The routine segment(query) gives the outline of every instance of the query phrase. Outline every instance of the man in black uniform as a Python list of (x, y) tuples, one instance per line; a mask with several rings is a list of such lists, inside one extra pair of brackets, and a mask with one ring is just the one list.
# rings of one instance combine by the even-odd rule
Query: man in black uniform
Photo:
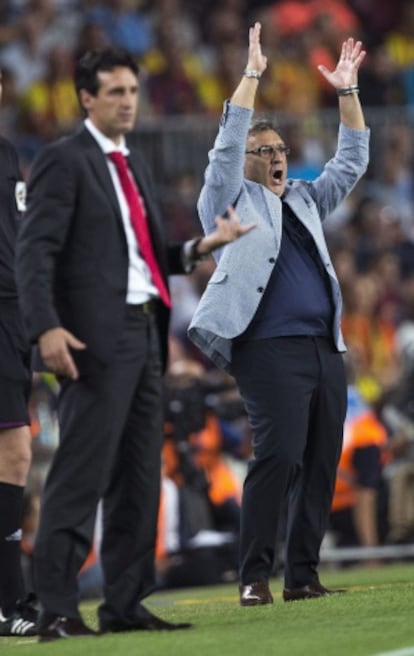
[[(24, 208), (25, 187), (19, 170), (16, 151), (8, 141), (0, 137), (0, 636), (35, 636), (36, 609), (31, 595), (25, 598), (20, 556), (21, 530), (23, 495), (31, 460), (31, 442), (27, 404), (30, 387), (30, 357), (29, 348), (24, 336), (19, 312), (14, 274), (14, 253), (18, 215)], [(0, 99), (1, 95), (1, 77), (0, 73)]]

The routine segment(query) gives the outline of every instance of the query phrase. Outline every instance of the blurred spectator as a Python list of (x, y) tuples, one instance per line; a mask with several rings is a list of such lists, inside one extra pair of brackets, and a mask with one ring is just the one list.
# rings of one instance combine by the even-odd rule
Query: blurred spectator
[(33, 12), (38, 18), (42, 25), (42, 37), (43, 47), (47, 50), (52, 47), (60, 44), (71, 50), (74, 48), (77, 36), (82, 20), (82, 4), (75, 0), (28, 0), (24, 11)]
[[(202, 366), (193, 360), (186, 358), (172, 362), (166, 380), (166, 434), (163, 451), (163, 487), (158, 527), (157, 564), (162, 585), (169, 587), (210, 584), (236, 577), (241, 487), (241, 481), (233, 472), (223, 457), (224, 433), (216, 411), (207, 401), (214, 395), (219, 404), (219, 413), (228, 412), (225, 397), (217, 396), (204, 374)], [(235, 452), (242, 439), (242, 435), (238, 434), (232, 446)]]
[(406, 92), (402, 75), (400, 70), (392, 60), (386, 47), (382, 42), (369, 49), (365, 64), (361, 69), (359, 77), (360, 94), (361, 102), (368, 107), (378, 107), (404, 105), (406, 102)]
[(72, 74), (72, 54), (63, 44), (51, 48), (47, 56), (47, 71), (44, 77), (33, 82), (22, 96), (21, 103), (21, 129), (23, 133), (38, 140), (37, 147), (41, 147), (50, 141), (69, 132), (79, 120), (81, 115), (79, 104), (73, 83)]
[[(352, 222), (361, 204), (364, 200), (365, 196), (366, 175), (364, 179), (359, 181), (348, 196), (330, 215), (326, 220), (324, 226), (327, 235), (328, 241), (330, 245), (336, 245), (345, 241), (352, 242), (353, 245), (355, 241), (354, 227)], [(322, 143), (324, 143), (329, 132), (325, 133), (322, 125), (321, 128), (324, 139)], [(331, 150), (325, 145), (325, 151), (329, 152)]]
[(83, 24), (77, 36), (77, 40), (75, 46), (73, 56), (73, 61), (75, 62), (79, 60), (86, 51), (93, 50), (99, 50), (109, 46), (109, 40), (102, 26), (98, 23), (88, 19)]
[(358, 18), (347, 3), (342, 0), (282, 0), (274, 3), (272, 14), (279, 31), (283, 34), (297, 34), (309, 28), (314, 20), (322, 16), (328, 16), (332, 24), (335, 31), (341, 34), (339, 37), (340, 41), (346, 36), (350, 34), (354, 34), (359, 25)]
[(195, 286), (192, 274), (188, 276), (174, 276), (170, 277), (170, 288), (173, 305), (170, 323), (170, 334), (175, 338), (179, 340), (186, 349), (191, 347), (187, 335), (187, 329), (192, 317), (199, 302), (200, 297)]
[(16, 144), (18, 137), (18, 108), (19, 96), (16, 87), (14, 74), (7, 68), (3, 68), (1, 71), (2, 95), (2, 110), (0, 116), (0, 134), (9, 136), (7, 137)]
[(72, 51), (79, 28), (79, 13), (69, 6), (63, 6), (59, 12), (55, 0), (29, 0), (13, 24), (15, 33), (14, 39), (0, 52), (0, 67), (4, 67), (14, 74), (18, 94), (25, 92), (30, 85), (43, 77), (47, 69), (46, 56), (51, 47), (59, 44), (63, 44)]
[[(348, 406), (344, 429), (344, 439), (338, 467), (329, 528), (334, 532), (336, 546), (358, 546), (373, 547), (379, 545), (380, 539), (378, 524), (378, 495), (380, 487), (383, 459), (382, 453), (387, 443), (387, 432), (370, 407), (366, 403), (350, 381), (348, 387)], [(352, 353), (348, 353), (346, 357), (349, 363)], [(348, 372), (348, 378), (353, 378)]]
[[(401, 338), (400, 330), (403, 335), (406, 326), (410, 327), (414, 325), (414, 272), (412, 271), (406, 276), (404, 276), (401, 282), (401, 293), (403, 301), (403, 314), (399, 328), (398, 336), (398, 340), (402, 339)], [(411, 353), (406, 352), (406, 345), (411, 344), (408, 340), (404, 338), (404, 348), (400, 341), (398, 343), (400, 351), (402, 351), (403, 357), (409, 356), (411, 361)]]
[(0, 0), (0, 48), (10, 43), (15, 40), (17, 33), (15, 21), (15, 13), (16, 13), (9, 0)]
[(150, 3), (149, 12), (149, 16), (155, 35), (164, 29), (168, 31), (174, 32), (186, 48), (195, 51), (199, 51), (201, 38), (200, 34), (201, 30), (201, 23), (194, 18), (192, 10), (193, 7), (185, 7), (186, 3), (181, 0), (157, 0), (157, 3)]
[(355, 253), (353, 248), (346, 244), (342, 244), (331, 250), (331, 255), (332, 259), (340, 286), (343, 291), (351, 289), (355, 283), (357, 272)]
[(215, 2), (214, 6), (210, 7), (202, 23), (203, 33), (204, 39), (201, 51), (206, 62), (206, 69), (217, 68), (214, 63), (217, 51), (221, 48), (223, 44), (231, 44), (242, 45), (247, 29), (243, 16), (243, 8), (244, 4), (243, 0), (239, 2), (225, 2), (221, 0), (220, 2)]
[(401, 7), (399, 19), (396, 24), (385, 37), (385, 43), (391, 59), (401, 70), (414, 67), (414, 5), (411, 0), (404, 0)]
[(168, 182), (169, 183), (161, 199), (161, 203), (164, 213), (168, 218), (167, 228), (168, 236), (172, 241), (196, 237), (199, 233), (199, 220), (196, 206), (200, 187), (200, 184), (195, 175), (191, 170), (184, 170), (183, 172), (173, 171)]
[(6, 46), (0, 54), (0, 67), (5, 68), (14, 76), (17, 93), (23, 93), (35, 81), (43, 77), (46, 72), (47, 67), (46, 60), (46, 51), (42, 36), (43, 24), (39, 15), (33, 11), (29, 11), (22, 14), (17, 23), (16, 27), (17, 31), (16, 38), (13, 42)]
[[(300, 117), (309, 115), (319, 107), (321, 98), (320, 93), (320, 82), (317, 78), (318, 70), (310, 65), (310, 59), (309, 42), (306, 35), (297, 35), (284, 39), (277, 53), (274, 53), (262, 80), (257, 93), (259, 110), (279, 110), (286, 111), (290, 117)], [(318, 63), (326, 63), (320, 59)]]
[(376, 159), (376, 176), (365, 184), (366, 193), (384, 205), (390, 206), (401, 220), (402, 227), (407, 237), (414, 241), (414, 181), (412, 168), (413, 164), (413, 150), (411, 130), (408, 124), (395, 124), (383, 127), (383, 133), (378, 145), (382, 156)]
[(141, 3), (137, 0), (107, 0), (104, 2), (98, 2), (97, 5), (88, 11), (86, 15), (86, 21), (89, 23), (96, 23), (102, 26), (108, 40), (114, 46), (125, 48), (135, 55), (141, 56), (154, 45), (154, 39), (151, 26), (144, 11), (140, 9)]
[(324, 152), (317, 140), (306, 135), (305, 131), (299, 122), (284, 129), (285, 141), (290, 148), (289, 157), (289, 177), (295, 179), (314, 180), (322, 172), (324, 161)]
[(51, 454), (58, 444), (59, 438), (59, 432), (57, 420), (57, 398), (59, 385), (54, 375), (46, 373), (36, 373), (33, 375), (31, 395), (29, 404), (29, 408), (31, 419), (32, 435), (36, 452), (41, 456), (38, 461), (42, 460), (45, 452)]
[(399, 275), (400, 279), (399, 284), (400, 289), (403, 280), (411, 276), (414, 272), (414, 242), (408, 238), (404, 231), (402, 223), (399, 217), (392, 208), (388, 206), (384, 206), (380, 213), (380, 218), (379, 231), (382, 244), (385, 249), (389, 249), (397, 257), (398, 261)]
[[(290, 37), (291, 42), (307, 41), (308, 55), (304, 58), (302, 53), (302, 64), (308, 67), (309, 75), (313, 76), (312, 72), (317, 70), (317, 65), (324, 64), (330, 71), (335, 68), (338, 54), (342, 41), (349, 35), (357, 37), (359, 24), (356, 16), (347, 3), (342, 0), (306, 0), (300, 2), (296, 0), (284, 0), (276, 2), (268, 15), (281, 37)], [(332, 92), (332, 88), (321, 75), (314, 80), (323, 96), (324, 104), (332, 105), (336, 103), (336, 94)]]
[[(349, 228), (348, 237), (352, 242), (355, 253), (356, 260), (356, 264), (358, 271), (363, 272), (369, 268), (380, 249), (379, 236), (380, 235), (379, 226), (381, 222), (381, 215), (384, 206), (382, 202), (373, 196), (368, 196), (364, 195), (356, 205), (352, 214), (349, 218)], [(366, 182), (364, 188), (365, 193), (369, 183)]]
[(152, 56), (145, 59), (144, 66), (148, 74), (146, 82), (146, 89), (153, 112), (159, 116), (166, 115), (189, 114), (198, 113), (203, 109), (196, 86), (195, 79), (199, 74), (199, 62), (191, 50), (186, 49), (178, 35), (165, 29), (165, 24), (158, 36), (159, 51)]
[(235, 85), (235, 80), (240, 79), (240, 67), (241, 47), (238, 43), (231, 41), (224, 41), (215, 48), (215, 56), (214, 65), (207, 73), (200, 76), (197, 85), (201, 100), (206, 112), (213, 114), (220, 114), (223, 106), (223, 98), (229, 97)]
[[(308, 30), (310, 43), (309, 52), (309, 64), (312, 70), (317, 70), (317, 66), (321, 64), (332, 70), (335, 65), (343, 40), (352, 34), (355, 39), (359, 37), (357, 20), (348, 7), (342, 0), (332, 0), (328, 3), (321, 0), (314, 0), (312, 20)], [(336, 106), (337, 100), (335, 90), (327, 82), (323, 76), (319, 76), (317, 79), (321, 94), (321, 103), (327, 106)]]
[(282, 35), (291, 34), (298, 34), (306, 30), (310, 25), (313, 19), (313, 5), (312, 1), (290, 0), (282, 0), (274, 3), (271, 9), (271, 17), (276, 26), (277, 31)]
[(397, 334), (397, 339), (403, 365), (403, 371), (400, 379), (384, 400), (381, 411), (381, 415), (384, 421), (389, 427), (393, 434), (389, 447), (393, 457), (391, 462), (384, 471), (388, 485), (388, 542), (398, 544), (411, 543), (414, 539), (414, 403), (413, 399), (414, 377), (414, 315), (411, 313), (411, 317), (402, 323)]
[(360, 24), (363, 28), (366, 36), (370, 36), (373, 41), (380, 39), (398, 23), (401, 13), (401, 6), (408, 0), (392, 0), (392, 2), (382, 2), (379, 10), (378, 0), (347, 0), (349, 6), (358, 18)]
[(374, 402), (395, 383), (399, 373), (399, 363), (396, 346), (396, 327), (389, 319), (378, 314), (378, 308), (381, 291), (381, 282), (374, 272), (370, 271), (357, 276), (352, 287), (344, 289), (344, 312), (342, 322), (342, 326), (345, 342), (353, 351), (355, 355), (355, 386), (366, 401)]
[(401, 281), (400, 261), (397, 253), (389, 249), (385, 249), (378, 254), (373, 263), (372, 270), (377, 276), (379, 281), (379, 293), (377, 309), (378, 317), (397, 327), (401, 319), (402, 312)]
[(385, 42), (390, 58), (400, 70), (405, 88), (408, 104), (412, 109), (414, 106), (414, 6), (411, 0), (404, 0), (401, 7), (400, 15), (400, 19), (391, 31), (385, 35)]
[[(144, 66), (149, 72), (148, 86), (150, 99), (154, 102), (154, 86), (159, 87), (158, 95), (162, 102), (155, 102), (159, 114), (162, 103), (168, 107), (173, 103), (183, 105), (183, 100), (171, 98), (171, 88), (174, 84), (175, 75), (175, 95), (183, 95), (187, 100), (184, 104), (184, 109), (178, 108), (175, 113), (193, 113), (207, 112), (215, 114), (221, 112), (224, 97), (232, 90), (235, 76), (240, 77), (240, 41), (243, 34), (243, 25), (237, 8), (221, 3), (211, 8), (205, 22), (199, 26), (204, 32), (204, 41), (194, 43), (197, 31), (188, 27), (190, 18), (186, 13), (187, 20), (184, 24), (184, 34), (181, 20), (177, 21), (177, 16), (171, 12), (171, 0), (163, 0), (162, 5), (168, 4), (169, 12), (164, 12), (159, 19), (157, 27), (159, 51), (163, 65), (159, 71), (154, 70), (155, 57), (150, 54), (144, 60)], [(170, 68), (169, 79), (166, 83), (164, 70)], [(169, 109), (163, 113), (174, 113)], [(171, 70), (174, 65), (175, 72)]]

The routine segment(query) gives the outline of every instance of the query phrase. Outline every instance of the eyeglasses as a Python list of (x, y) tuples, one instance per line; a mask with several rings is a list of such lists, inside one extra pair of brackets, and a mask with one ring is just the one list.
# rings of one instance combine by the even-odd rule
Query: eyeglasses
[(252, 154), (260, 156), (260, 157), (273, 158), (276, 152), (283, 154), (288, 155), (290, 151), (289, 147), (283, 144), (279, 144), (274, 146), (272, 145), (263, 145), (257, 148), (247, 151), (246, 150), (246, 154)]

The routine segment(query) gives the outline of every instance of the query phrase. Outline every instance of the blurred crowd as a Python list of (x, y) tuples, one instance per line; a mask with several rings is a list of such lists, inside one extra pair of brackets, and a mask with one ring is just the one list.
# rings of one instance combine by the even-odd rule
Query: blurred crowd
[[(263, 26), (263, 49), (271, 62), (259, 86), (257, 111), (288, 115), (284, 139), (290, 147), (289, 177), (314, 178), (319, 174), (331, 146), (330, 131), (317, 116), (336, 107), (336, 96), (315, 68), (320, 62), (333, 69), (340, 44), (348, 34), (362, 39), (368, 51), (359, 81), (362, 104), (374, 113), (370, 171), (326, 224), (326, 234), (344, 296), (343, 332), (348, 348), (349, 411), (330, 530), (336, 545), (402, 544), (414, 542), (414, 137), (414, 2), (407, 0), (379, 3), (374, 0), (197, 0), (0, 0), (0, 66), (4, 83), (0, 131), (17, 144), (26, 172), (35, 154), (46, 142), (70, 131), (81, 118), (72, 82), (73, 63), (86, 50), (116, 43), (135, 54), (141, 68), (141, 121), (160, 131), (164, 120), (197, 115), (200, 127), (207, 118), (217, 124), (223, 102), (235, 88), (245, 64), (245, 43), (248, 26), (259, 19)], [(214, 266), (213, 259), (203, 262), (192, 275), (172, 279), (171, 363), (166, 382), (166, 415), (162, 497), (157, 558), (160, 585), (197, 584), (236, 578), (237, 529), (241, 486), (249, 454), (249, 428), (233, 382), (212, 369), (186, 339), (187, 326)], [(29, 566), (42, 481), (58, 437), (55, 413), (56, 383), (52, 376), (36, 375), (32, 395), (32, 429), (35, 459), (27, 501), (24, 548)], [(188, 163), (182, 166), (178, 165), (161, 198), (171, 238), (190, 238), (200, 232), (195, 205), (201, 180)], [(85, 594), (99, 586), (99, 526), (96, 549), (85, 569)]]
[(264, 27), (262, 41), (270, 63), (259, 89), (257, 108), (264, 111), (285, 110), (299, 117), (321, 108), (337, 105), (334, 92), (317, 70), (316, 65), (322, 63), (332, 69), (344, 37), (351, 34), (362, 40), (370, 52), (360, 79), (361, 95), (364, 106), (414, 105), (414, 8), (410, 0), (398, 0), (382, 3), (380, 12), (375, 0), (200, 0), (16, 0), (1, 0), (0, 5), (0, 64), (3, 74), (4, 97), (3, 130), (16, 139), (28, 157), (44, 142), (68, 131), (80, 118), (71, 78), (74, 61), (87, 49), (99, 48), (109, 43), (129, 49), (136, 57), (141, 69), (141, 118), (155, 119), (169, 115), (219, 115), (224, 98), (229, 96), (239, 78), (245, 57), (244, 47), (248, 26), (258, 19)]

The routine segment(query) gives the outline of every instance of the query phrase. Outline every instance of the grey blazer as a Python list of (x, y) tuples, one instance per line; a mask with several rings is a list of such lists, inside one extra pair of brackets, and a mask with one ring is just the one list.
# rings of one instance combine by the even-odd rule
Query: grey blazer
[[(245, 331), (252, 319), (261, 300), (280, 249), (282, 226), (282, 207), (280, 198), (260, 184), (244, 179), (243, 173), (247, 135), (253, 111), (226, 102), (214, 149), (209, 152), (209, 163), (205, 175), (205, 182), (199, 198), (198, 209), (204, 232), (208, 235), (215, 227), (214, 219), (217, 214), (222, 215), (230, 204), (236, 208), (241, 223), (256, 223), (257, 227), (238, 240), (215, 252), (217, 266), (199, 303), (188, 330), (189, 337), (218, 367), (231, 370), (232, 339)], [(357, 131), (340, 124), (337, 151), (332, 159), (327, 162), (321, 175), (314, 181), (288, 180), (284, 200), (312, 235), (329, 276), (334, 306), (333, 339), (338, 351), (346, 351), (341, 331), (342, 298), (337, 278), (328, 251), (321, 224), (349, 193), (368, 167), (370, 130)]]

